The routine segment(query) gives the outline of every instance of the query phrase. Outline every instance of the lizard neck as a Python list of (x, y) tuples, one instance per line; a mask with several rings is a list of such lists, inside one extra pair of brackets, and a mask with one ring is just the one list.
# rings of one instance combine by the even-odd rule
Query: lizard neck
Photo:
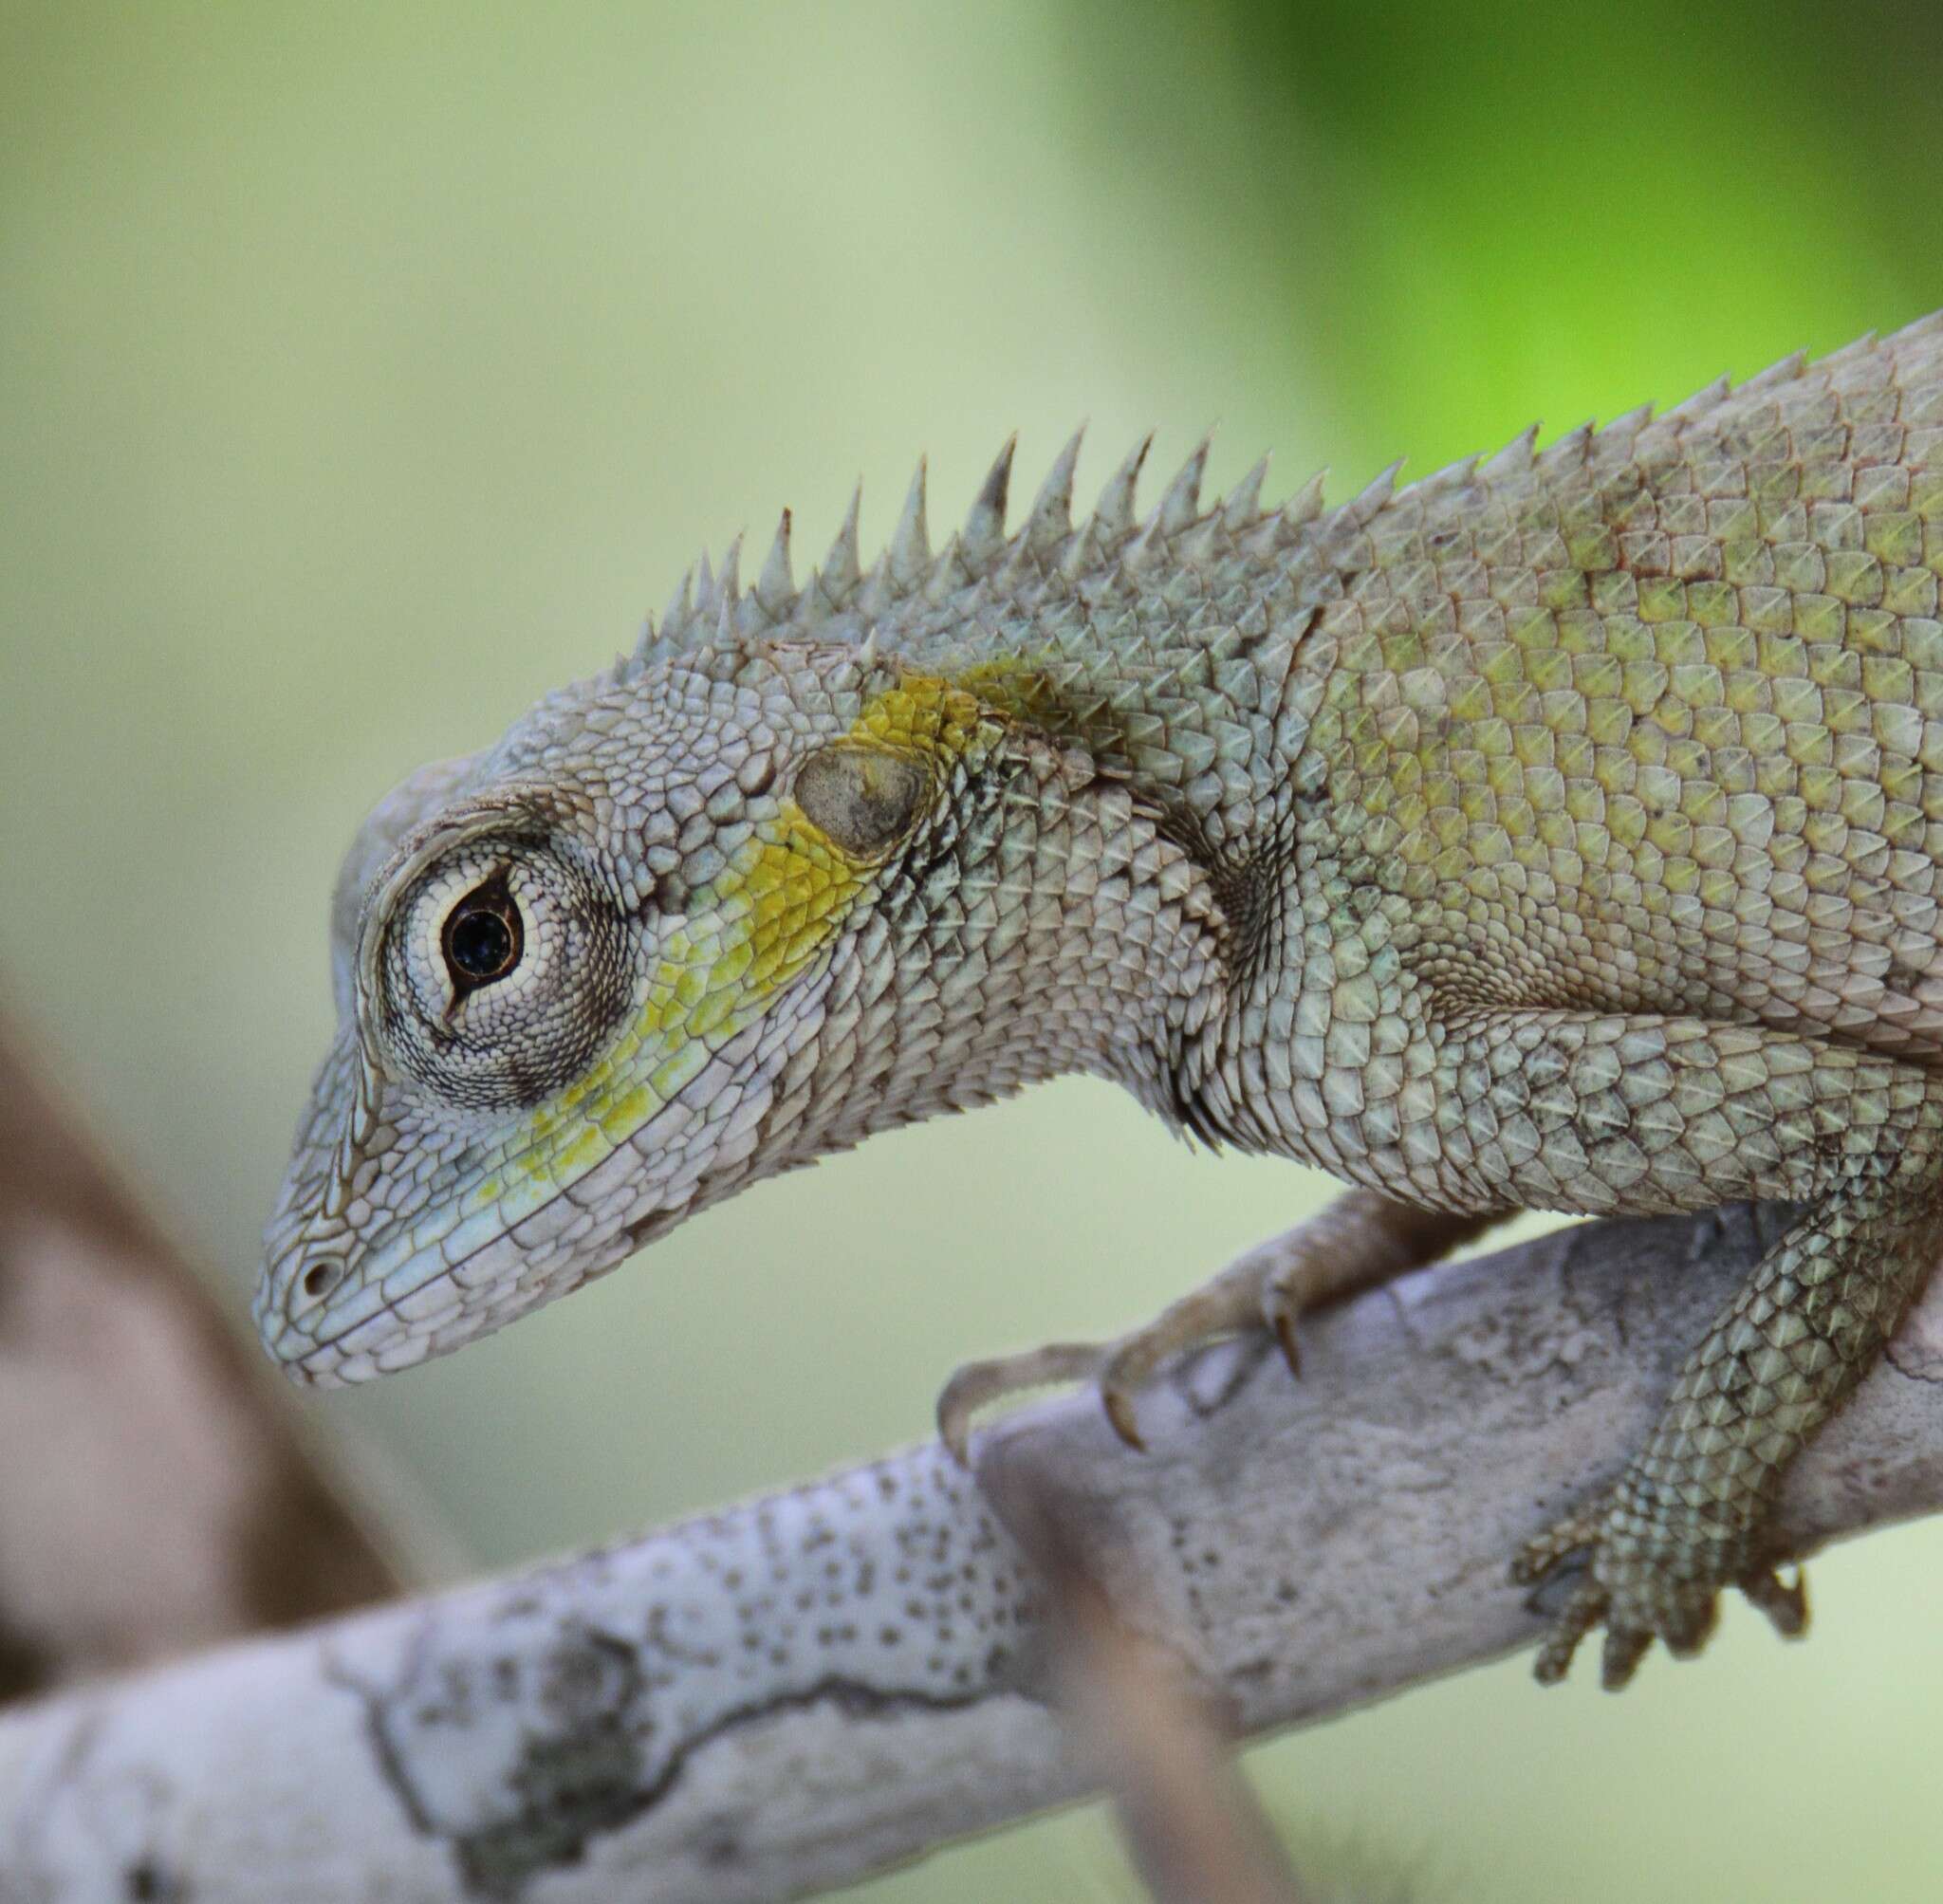
[(1223, 1007), (1225, 922), (1206, 874), (1164, 828), (1161, 815), (1126, 783), (1100, 777), (1084, 753), (1033, 742), (1006, 774), (969, 791), (949, 856), (912, 869), (878, 908), (871, 942), (857, 947), (859, 981), (853, 988), (843, 961), (834, 972), (821, 1044), (825, 1054), (846, 1053), (856, 1088), (831, 1094), (844, 1108), (806, 1137), (815, 1150), (842, 1145), (876, 1131), (1005, 1097), (1031, 1082), (1076, 1071), (1117, 1081), (1172, 1123), (1206, 1132), (1183, 1088), (1187, 1057)]
[[(1075, 1069), (1113, 1079), (1171, 1122), (1209, 1140), (1279, 1149), (1284, 1139), (1234, 1115), (1233, 1056), (1273, 1029), (1247, 1007), (1260, 970), (1286, 956), (1284, 916), (1295, 853), (1296, 773), (1325, 673), (1305, 653), (1320, 599), (1342, 595), (1344, 567), (1304, 544), (1302, 562), (1228, 547), (1212, 564), (1110, 563), (1075, 579), (1051, 568), (1004, 576), (940, 604), (916, 605), (875, 625), (883, 664), (974, 693), (1020, 739), (1001, 815), (964, 820), (968, 836), (990, 827), (990, 858), (960, 860), (959, 892), (910, 953), (916, 970), (967, 956), (937, 940), (955, 932), (958, 909), (1002, 921), (967, 964), (984, 959), (975, 1011), (949, 1014), (948, 1029), (966, 1041), (960, 1062), (939, 1079), (916, 1053), (916, 1083), (888, 1087), (966, 1104)], [(1023, 888), (1024, 927), (1010, 910)]]

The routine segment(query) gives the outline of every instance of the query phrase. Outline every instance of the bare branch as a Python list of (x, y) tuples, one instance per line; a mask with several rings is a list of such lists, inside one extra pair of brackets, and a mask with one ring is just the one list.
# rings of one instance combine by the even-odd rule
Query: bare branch
[[(1684, 1350), (1758, 1253), (1772, 1222), (1740, 1211), (1581, 1229), (1411, 1277), (1312, 1321), (1298, 1385), (1265, 1342), (1231, 1343), (1174, 1372), (1141, 1411), (1154, 1452), (1133, 1456), (1077, 1396), (1012, 1419), (978, 1439), (976, 1488), (934, 1447), (527, 1575), (251, 1644), (0, 1720), (0, 1863), (41, 1904), (119, 1895), (192, 1895), (201, 1904), (342, 1896), (729, 1900), (803, 1895), (1080, 1794), (1091, 1776), (1056, 1722), (1044, 1575), (1026, 1556), (1055, 1526), (1120, 1626), (1171, 1654), (1232, 1733), (1249, 1736), (1331, 1713), (1532, 1641), (1540, 1622), (1505, 1573), (1519, 1538), (1613, 1474), (1647, 1425)], [(1782, 1525), (1807, 1547), (1943, 1502), (1943, 1284), (1882, 1366), (1789, 1479)]]

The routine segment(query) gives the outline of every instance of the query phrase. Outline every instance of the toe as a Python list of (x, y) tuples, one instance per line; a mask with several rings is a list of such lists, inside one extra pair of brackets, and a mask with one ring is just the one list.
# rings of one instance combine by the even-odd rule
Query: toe
[(1557, 1684), (1564, 1678), (1580, 1642), (1604, 1616), (1608, 1601), (1604, 1590), (1589, 1579), (1575, 1588), (1552, 1624), (1534, 1662), (1534, 1675), (1542, 1685)]
[(935, 1422), (940, 1441), (960, 1468), (969, 1467), (969, 1439), (972, 1415), (977, 1405), (977, 1365), (968, 1365), (955, 1372), (940, 1392), (935, 1404)]
[(1565, 1557), (1596, 1544), (1602, 1527), (1602, 1510), (1589, 1510), (1562, 1519), (1520, 1548), (1512, 1562), (1511, 1577), (1515, 1584), (1531, 1585), (1543, 1581)]
[(1009, 1396), (1055, 1382), (1091, 1379), (1100, 1371), (1106, 1353), (1098, 1343), (1056, 1343), (1025, 1353), (964, 1364), (952, 1376), (938, 1396), (935, 1413), (940, 1439), (961, 1466), (967, 1464), (972, 1417), (978, 1409)]
[(1651, 1646), (1654, 1636), (1650, 1630), (1621, 1626), (1608, 1628), (1603, 1643), (1601, 1662), (1601, 1684), (1604, 1690), (1612, 1691), (1622, 1690), (1631, 1680), (1640, 1661)]
[(1660, 1612), (1657, 1627), (1671, 1653), (1677, 1658), (1694, 1657), (1703, 1648), (1717, 1621), (1718, 1600), (1715, 1591), (1686, 1589)]

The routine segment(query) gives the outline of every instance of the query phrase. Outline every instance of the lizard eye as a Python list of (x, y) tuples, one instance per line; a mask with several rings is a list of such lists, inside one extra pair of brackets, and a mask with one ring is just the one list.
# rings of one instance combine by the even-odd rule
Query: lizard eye
[(571, 1083), (624, 1020), (636, 987), (637, 936), (569, 840), (510, 833), (461, 840), (410, 870), (401, 887), (380, 897), (369, 1009), (373, 1035), (395, 1066), (453, 1103), (482, 1109), (531, 1104)]
[(442, 953), (456, 998), (509, 975), (519, 965), (524, 949), (525, 928), (520, 909), (508, 891), (504, 878), (496, 876), (463, 897), (447, 916), (442, 934)]

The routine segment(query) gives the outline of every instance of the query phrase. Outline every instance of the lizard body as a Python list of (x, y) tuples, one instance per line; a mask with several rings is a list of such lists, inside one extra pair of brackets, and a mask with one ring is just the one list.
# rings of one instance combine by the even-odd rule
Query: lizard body
[(1137, 524), (1138, 450), (1076, 528), (1069, 443), (1019, 529), (1007, 534), (1008, 444), (958, 536), (932, 554), (920, 472), (884, 558), (860, 572), (854, 506), (822, 571), (796, 588), (784, 527), (754, 587), (703, 567), (615, 670), (549, 697), (488, 751), (415, 775), (367, 820), (339, 881), (334, 937), (340, 1020), (270, 1230), (257, 1320), (273, 1356), (302, 1380), (353, 1381), (440, 1353), (585, 1280), (736, 1187), (894, 1125), (1078, 1068), (1112, 1078), (1193, 1134), (1319, 1165), (1356, 1186), (1334, 1209), (1117, 1345), (1056, 1348), (961, 1371), (941, 1407), (953, 1441), (972, 1404), (1032, 1379), (1091, 1377), (1132, 1440), (1131, 1389), (1169, 1349), (1267, 1317), (1285, 1336), (1305, 1302), (1432, 1258), (1510, 1209), (1648, 1213), (1758, 1197), (1800, 1205), (1799, 1219), (1693, 1355), (1657, 1428), (1611, 1492), (1527, 1548), (1522, 1578), (1582, 1551), (1584, 1570), (1539, 1662), (1555, 1678), (1588, 1628), (1605, 1624), (1607, 1682), (1623, 1683), (1653, 1638), (1697, 1647), (1723, 1585), (1739, 1584), (1787, 1632), (1804, 1617), (1763, 1531), (1785, 1466), (1876, 1359), (1943, 1242), (1943, 318), (1536, 449), (1533, 434), (1404, 490), (1385, 477), (1332, 512), (1314, 483), (1279, 510), (1260, 505), (1261, 467), (1224, 503), (1199, 503), (1205, 445)]

